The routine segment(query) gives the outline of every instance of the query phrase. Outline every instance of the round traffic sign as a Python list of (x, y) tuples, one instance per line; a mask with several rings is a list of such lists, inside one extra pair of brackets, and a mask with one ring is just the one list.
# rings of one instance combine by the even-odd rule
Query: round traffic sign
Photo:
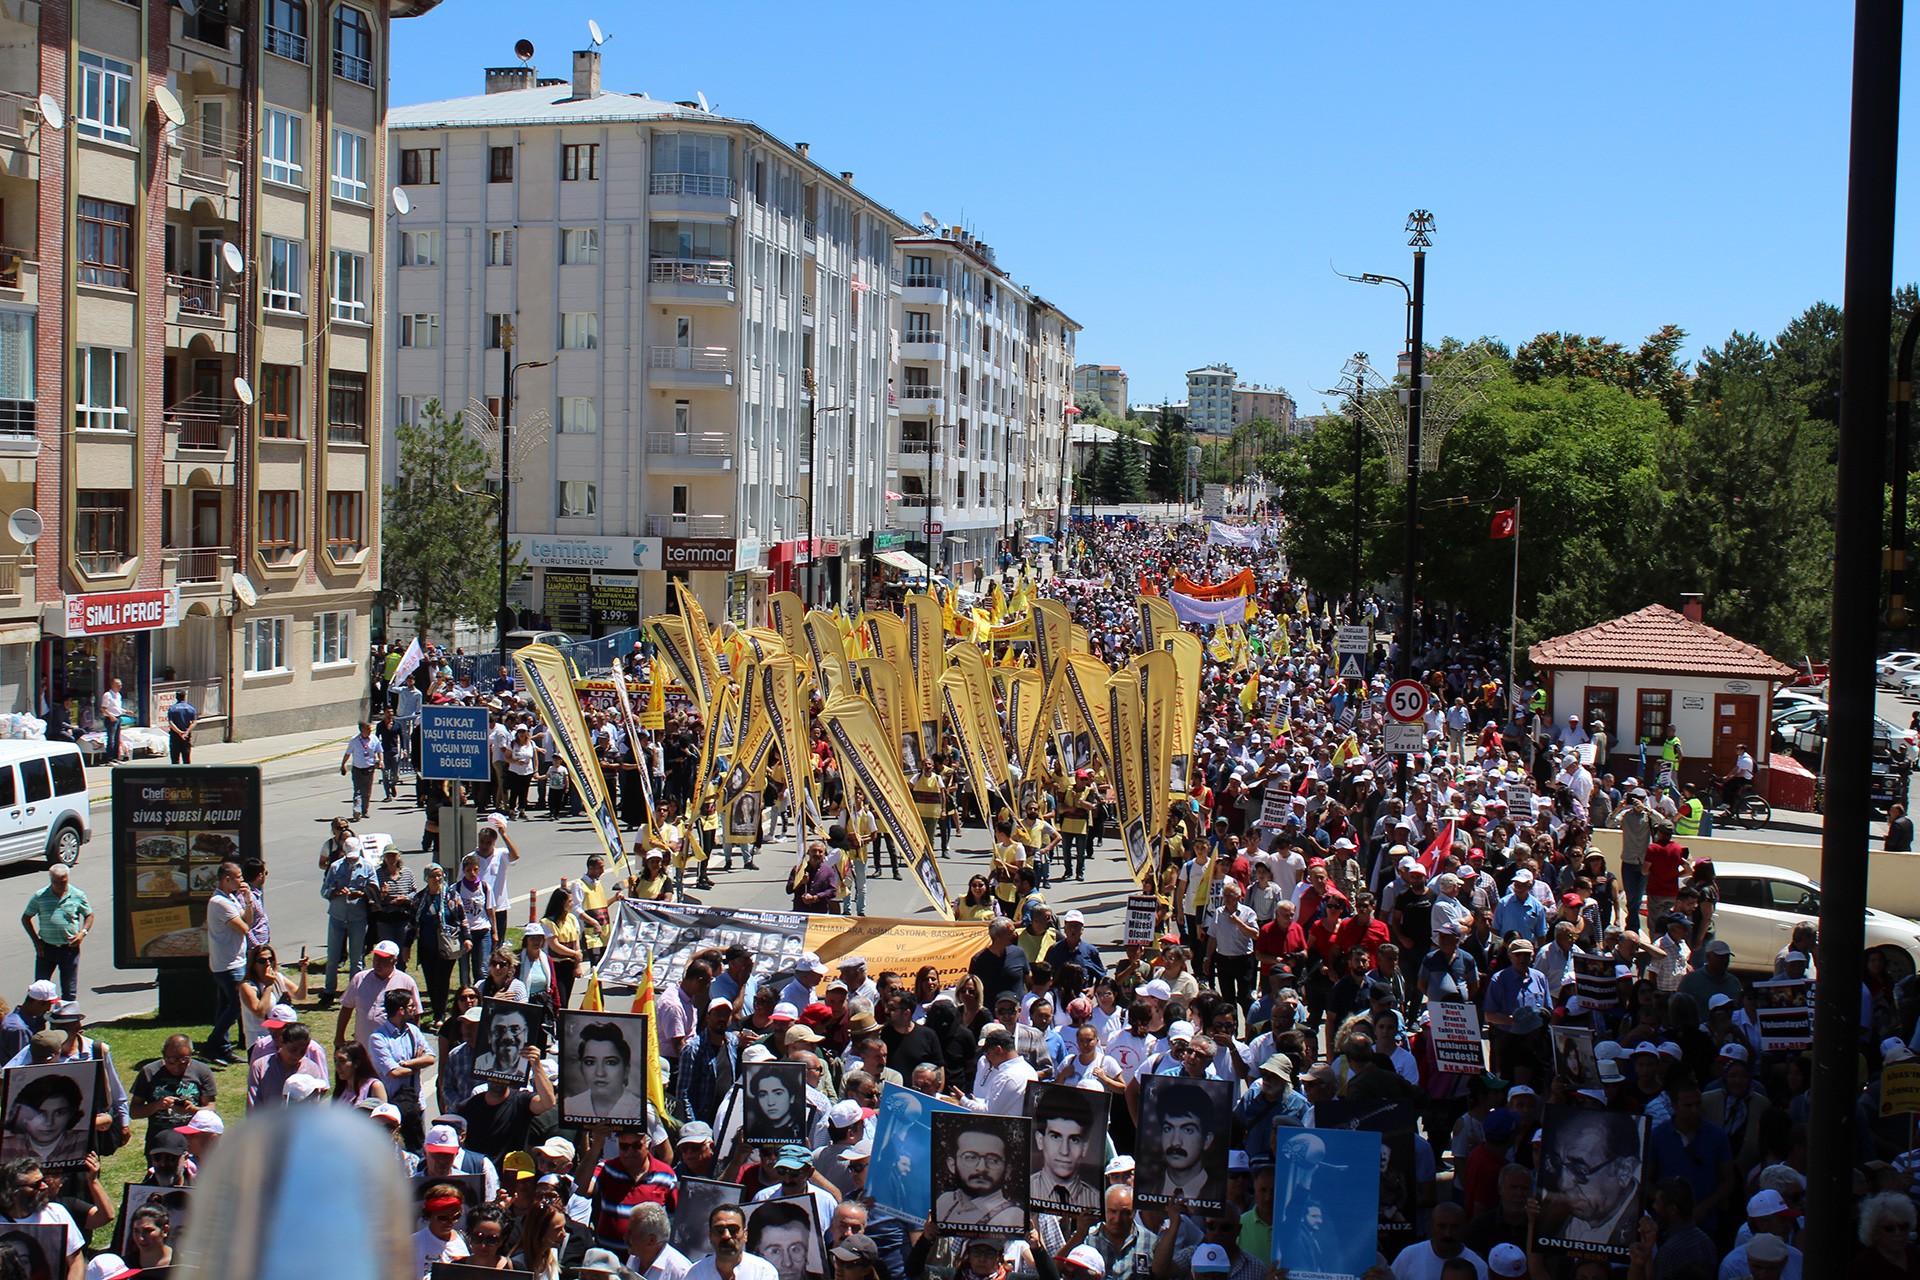
[(1415, 723), (1421, 721), (1426, 708), (1427, 695), (1423, 685), (1411, 679), (1394, 681), (1387, 690), (1385, 701), (1385, 710), (1390, 717), (1401, 723)]

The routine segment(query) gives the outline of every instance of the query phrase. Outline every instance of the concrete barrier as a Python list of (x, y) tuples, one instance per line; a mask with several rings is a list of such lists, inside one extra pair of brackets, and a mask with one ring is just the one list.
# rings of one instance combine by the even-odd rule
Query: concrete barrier
[[(1693, 857), (1705, 857), (1716, 861), (1753, 863), (1791, 870), (1818, 881), (1820, 877), (1821, 847), (1817, 844), (1797, 844), (1754, 839), (1733, 839), (1717, 837), (1690, 837), (1681, 841)], [(1869, 873), (1868, 900), (1871, 907), (1912, 919), (1920, 919), (1920, 854), (1867, 851)], [(1620, 830), (1603, 829), (1593, 832), (1592, 846), (1606, 855), (1610, 870), (1619, 873)]]

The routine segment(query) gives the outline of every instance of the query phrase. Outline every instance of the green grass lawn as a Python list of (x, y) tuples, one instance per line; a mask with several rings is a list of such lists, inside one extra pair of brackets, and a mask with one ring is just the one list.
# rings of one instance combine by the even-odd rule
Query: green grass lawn
[[(155, 1014), (151, 1014), (85, 1027), (85, 1034), (106, 1043), (111, 1049), (116, 1070), (129, 1089), (144, 1062), (159, 1058), (166, 1037), (180, 1031), (194, 1036), (197, 1043), (205, 1034), (205, 1028), (163, 1023)], [(132, 1121), (132, 1137), (120, 1151), (102, 1161), (101, 1179), (111, 1202), (118, 1206), (124, 1185), (139, 1181), (145, 1171), (144, 1144), (148, 1121), (139, 1119)], [(245, 1070), (241, 1066), (214, 1070), (219, 1092), (214, 1107), (230, 1127), (245, 1114)], [(95, 1237), (97, 1243), (104, 1243), (109, 1235), (105, 1229)]]

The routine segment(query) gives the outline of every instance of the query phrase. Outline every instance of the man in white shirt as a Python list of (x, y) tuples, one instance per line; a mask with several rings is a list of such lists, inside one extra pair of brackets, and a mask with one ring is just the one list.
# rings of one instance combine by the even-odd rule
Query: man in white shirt
[(39, 1163), (30, 1158), (8, 1163), (0, 1177), (0, 1224), (52, 1225), (63, 1228), (65, 1233), (63, 1265), (59, 1273), (66, 1280), (81, 1280), (84, 1263), (82, 1252), (84, 1241), (71, 1216), (63, 1206), (51, 1202), (51, 1190)]
[(1022, 1116), (1026, 1085), (1041, 1078), (1032, 1064), (1015, 1052), (1013, 1035), (1006, 1027), (997, 1025), (987, 1031), (982, 1041), (981, 1064), (973, 1097), (965, 1100), (966, 1107), (976, 1112), (1006, 1116)]
[(474, 854), (480, 858), (482, 878), (488, 882), (494, 904), (494, 947), (504, 945), (507, 927), (508, 905), (511, 901), (508, 885), (508, 866), (520, 859), (520, 852), (507, 834), (507, 819), (496, 811), (478, 829)]
[(1223, 904), (1207, 925), (1207, 949), (1210, 971), (1222, 995), (1239, 1008), (1245, 1008), (1251, 1000), (1252, 953), (1253, 941), (1259, 935), (1260, 925), (1255, 913), (1243, 903), (1243, 890), (1237, 881), (1227, 877), (1223, 887)]
[(687, 1273), (687, 1280), (779, 1280), (779, 1272), (769, 1261), (745, 1251), (746, 1226), (744, 1212), (736, 1205), (716, 1205), (708, 1214), (709, 1241), (714, 1253), (694, 1264)]
[(106, 690), (99, 697), (99, 712), (105, 737), (105, 754), (109, 762), (117, 762), (125, 758), (122, 752), (121, 733), (121, 720), (124, 710), (121, 681), (117, 678), (109, 680)]
[(692, 1266), (691, 1261), (670, 1243), (671, 1226), (665, 1210), (661, 1205), (649, 1202), (635, 1206), (630, 1217), (626, 1237), (629, 1253), (627, 1266), (643, 1280), (683, 1280)]
[(1487, 1280), (1488, 1272), (1484, 1260), (1463, 1243), (1465, 1216), (1462, 1206), (1451, 1202), (1436, 1204), (1431, 1213), (1428, 1238), (1407, 1246), (1395, 1257), (1391, 1270), (1396, 1280), (1441, 1280), (1443, 1264), (1454, 1258), (1464, 1258), (1472, 1264), (1478, 1280)]

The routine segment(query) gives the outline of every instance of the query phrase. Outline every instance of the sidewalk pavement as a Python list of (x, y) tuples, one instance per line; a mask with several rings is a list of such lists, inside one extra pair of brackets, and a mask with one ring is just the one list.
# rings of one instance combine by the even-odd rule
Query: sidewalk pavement
[[(353, 725), (254, 738), (241, 742), (195, 741), (192, 753), (194, 764), (223, 765), (260, 765), (264, 784), (337, 772), (345, 745), (355, 732)], [(113, 766), (100, 765), (86, 769), (90, 801), (96, 805), (107, 802)], [(130, 763), (135, 766), (167, 763), (164, 756), (139, 758)]]

